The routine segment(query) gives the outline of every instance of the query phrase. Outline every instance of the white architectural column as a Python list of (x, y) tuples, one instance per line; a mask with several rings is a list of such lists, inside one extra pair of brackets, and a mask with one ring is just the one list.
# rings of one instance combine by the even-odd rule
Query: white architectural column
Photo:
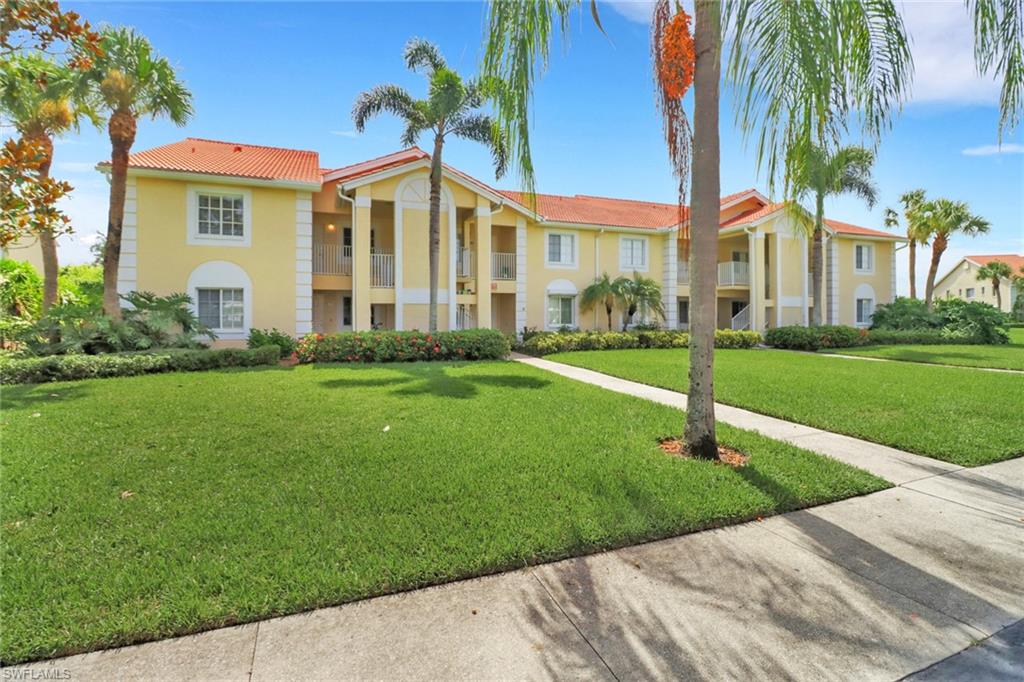
[(526, 221), (522, 216), (516, 218), (516, 278), (515, 301), (516, 334), (520, 335), (527, 322), (527, 244)]
[[(449, 253), (447, 294), (448, 330), (455, 330), (457, 326), (456, 274), (458, 253), (456, 216), (457, 212), (454, 197), (445, 185), (445, 192), (448, 199), (448, 220), (449, 226), (448, 241)], [(439, 306), (441, 297), (439, 291)]]
[[(897, 293), (896, 286), (896, 243), (890, 243), (891, 260), (890, 269), (890, 294), (888, 302), (892, 302), (896, 297)], [(1011, 292), (1013, 289), (1011, 286)]]
[(809, 323), (809, 311), (808, 278), (809, 273), (808, 262), (808, 242), (806, 236), (802, 235), (800, 238), (801, 258), (801, 294), (802, 324), (807, 327)]
[(748, 302), (749, 310), (748, 315), (750, 331), (760, 331), (759, 324), (763, 302), (763, 294), (759, 285), (757, 274), (759, 273), (756, 243), (756, 237), (763, 237), (762, 233), (748, 232), (748, 256), (749, 288)]
[(295, 228), (296, 239), (295, 262), (295, 284), (296, 288), (295, 309), (295, 334), (298, 336), (312, 332), (312, 194), (308, 192), (296, 192), (296, 205)]
[(839, 265), (838, 250), (838, 242), (834, 236), (829, 240), (827, 252), (827, 300), (827, 322), (834, 325), (838, 323), (838, 269)]
[(138, 235), (137, 212), (137, 188), (135, 178), (128, 176), (127, 181), (122, 228), (122, 238), (118, 271), (117, 288), (118, 294), (126, 294), (137, 289), (137, 243)]
[(776, 327), (782, 327), (783, 294), (782, 289), (782, 272), (781, 268), (782, 256), (782, 251), (781, 247), (783, 235), (777, 231), (774, 233), (775, 249), (775, 278), (774, 295), (775, 305)]
[(668, 329), (676, 329), (678, 325), (678, 240), (678, 229), (674, 229), (665, 235), (666, 242), (663, 252), (663, 305), (665, 312), (665, 324)]

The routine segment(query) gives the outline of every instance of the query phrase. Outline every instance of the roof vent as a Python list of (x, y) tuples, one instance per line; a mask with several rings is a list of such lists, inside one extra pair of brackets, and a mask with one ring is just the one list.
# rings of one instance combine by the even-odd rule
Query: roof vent
[(242, 147), (238, 145), (236, 145), (233, 151), (236, 152), (240, 152), (242, 151)]

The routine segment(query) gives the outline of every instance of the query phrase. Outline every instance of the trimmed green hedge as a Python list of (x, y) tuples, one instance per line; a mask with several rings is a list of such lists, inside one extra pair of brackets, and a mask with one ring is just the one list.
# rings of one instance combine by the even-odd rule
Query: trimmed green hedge
[(809, 327), (794, 325), (770, 329), (765, 332), (765, 344), (776, 348), (793, 350), (814, 351), (825, 348), (849, 348), (870, 345), (891, 345), (895, 344), (918, 345), (963, 344), (983, 344), (992, 343), (983, 337), (966, 335), (955, 330), (930, 328), (906, 330), (880, 329), (860, 329), (844, 325)]
[[(609, 350), (639, 348), (666, 348), (687, 347), (689, 343), (689, 334), (684, 331), (659, 330), (661, 331), (635, 331), (625, 332), (603, 331), (573, 332), (567, 333), (555, 332), (534, 334), (519, 347), (525, 353), (540, 356), (562, 352), (594, 350)], [(715, 330), (715, 347), (720, 348), (751, 348), (761, 343), (761, 336), (756, 332), (747, 331)]]
[(276, 365), (280, 356), (280, 351), (276, 344), (255, 349), (179, 350), (165, 352), (87, 355), (56, 355), (37, 358), (0, 360), (0, 384), (36, 383), (78, 380), (105, 377), (118, 377), (167, 372), (201, 371), (227, 367), (243, 367), (263, 365)]
[(468, 330), (429, 333), (417, 331), (403, 332), (390, 331), (348, 332), (327, 335), (321, 334), (309, 334), (299, 340), (296, 350), (298, 360), (302, 363), (325, 362), (395, 362), (473, 360), (489, 360), (505, 358), (511, 351), (509, 339), (500, 331), (491, 329), (472, 329)]

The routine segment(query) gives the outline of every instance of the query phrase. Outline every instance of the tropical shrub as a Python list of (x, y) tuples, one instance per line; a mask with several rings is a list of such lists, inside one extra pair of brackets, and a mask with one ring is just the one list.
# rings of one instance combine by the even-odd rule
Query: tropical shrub
[[(637, 348), (670, 348), (687, 347), (689, 343), (689, 335), (686, 331), (660, 330), (658, 331), (632, 331), (626, 332), (604, 331), (592, 331), (563, 334), (547, 332), (536, 334), (521, 345), (520, 349), (525, 353), (540, 356), (562, 352), (597, 350), (611, 350)], [(761, 342), (760, 333), (748, 331), (716, 330), (715, 337), (715, 347), (720, 348), (752, 348)]]
[(942, 329), (916, 329), (906, 330), (872, 329), (869, 334), (869, 342), (873, 345), (893, 345), (897, 344), (910, 345), (968, 344), (982, 344), (987, 342), (977, 337), (959, 337), (951, 335)]
[(816, 327), (808, 327), (797, 325), (792, 325), (769, 329), (765, 333), (765, 343), (773, 347), (792, 350), (814, 351), (824, 348), (840, 348), (864, 345), (868, 343), (869, 331), (843, 325), (824, 325)]
[(275, 328), (269, 329), (254, 329), (250, 329), (247, 341), (247, 347), (251, 349), (262, 347), (268, 345), (275, 345), (280, 348), (282, 357), (286, 357), (290, 356), (295, 352), (297, 344), (295, 338), (290, 335)]
[(502, 359), (507, 356), (511, 350), (508, 338), (498, 330), (488, 329), (471, 329), (467, 330), (429, 333), (417, 331), (402, 332), (392, 331), (348, 332), (327, 335), (321, 334), (308, 334), (299, 340), (296, 349), (296, 355), (301, 363), (324, 362), (398, 362)]
[(35, 358), (10, 358), (0, 357), (0, 384), (37, 383), (107, 377), (118, 377), (167, 372), (208, 370), (227, 367), (245, 367), (276, 364), (279, 358), (279, 349), (275, 344), (256, 349), (176, 350), (152, 352), (94, 355), (58, 355)]
[(976, 339), (979, 343), (994, 344), (1005, 344), (1010, 340), (1005, 327), (1009, 321), (1007, 315), (990, 304), (979, 302), (967, 302), (960, 299), (943, 299), (935, 302), (934, 311), (941, 320), (943, 333), (949, 338), (958, 339)]
[(101, 265), (68, 265), (61, 267), (58, 282), (58, 296), (60, 301), (98, 310), (102, 308), (103, 277)]
[(890, 304), (881, 304), (876, 307), (872, 317), (872, 329), (886, 329), (903, 330), (937, 328), (941, 326), (941, 319), (939, 315), (929, 310), (925, 301), (906, 297), (898, 297)]
[(5, 258), (0, 260), (0, 309), (4, 317), (11, 316), (29, 320), (33, 320), (39, 315), (42, 299), (42, 278), (30, 263)]

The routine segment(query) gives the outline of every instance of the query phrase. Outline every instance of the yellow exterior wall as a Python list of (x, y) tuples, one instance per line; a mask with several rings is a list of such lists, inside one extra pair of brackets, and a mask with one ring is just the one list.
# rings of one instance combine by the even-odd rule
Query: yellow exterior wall
[[(987, 303), (993, 306), (997, 306), (997, 299), (990, 280), (981, 281), (977, 279), (978, 266), (965, 259), (959, 263), (942, 279), (937, 282), (934, 294), (934, 298), (960, 298), (966, 300)], [(1001, 283), (1000, 290), (1003, 312), (1010, 312), (1012, 308), (1012, 282), (1004, 279)], [(967, 288), (974, 288), (974, 295), (971, 299), (967, 297)], [(922, 266), (927, 268), (927, 262)], [(918, 267), (923, 265), (919, 262)]]
[(252, 194), (252, 231), (251, 246), (188, 245), (187, 182), (140, 176), (137, 182), (137, 290), (154, 292), (161, 295), (187, 291), (188, 279), (195, 268), (209, 261), (226, 261), (242, 268), (252, 281), (252, 320), (248, 323), (255, 328), (277, 328), (294, 334), (296, 326), (295, 254), (296, 250), (296, 190), (246, 187)]
[[(871, 286), (875, 295), (875, 306), (891, 302), (893, 298), (892, 283), (892, 254), (895, 244), (889, 241), (859, 240), (855, 237), (842, 235), (838, 237), (838, 263), (837, 267), (838, 285), (838, 312), (840, 324), (852, 325), (856, 323), (856, 306), (855, 301), (857, 287), (861, 284), (867, 284)], [(855, 272), (855, 247), (857, 243), (874, 245), (874, 274), (864, 274)]]
[(43, 274), (43, 266), (41, 249), (37, 237), (33, 236), (27, 236), (3, 248), (3, 257), (13, 260), (30, 263), (41, 277)]

